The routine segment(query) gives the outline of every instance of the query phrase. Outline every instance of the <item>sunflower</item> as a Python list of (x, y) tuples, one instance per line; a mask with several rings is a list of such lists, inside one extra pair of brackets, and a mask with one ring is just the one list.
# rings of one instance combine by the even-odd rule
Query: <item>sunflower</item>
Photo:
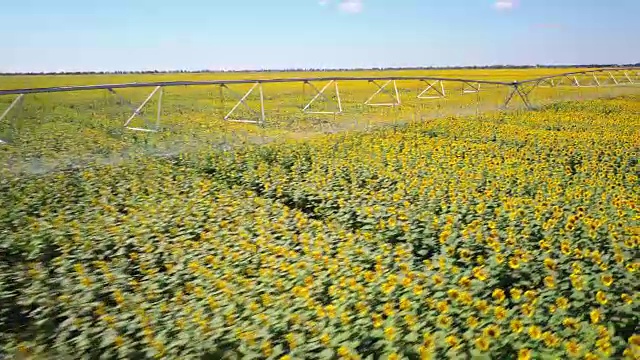
[(409, 326), (411, 328), (415, 326), (417, 322), (417, 318), (416, 316), (411, 314), (408, 314), (404, 316), (404, 320), (408, 327)]
[(542, 330), (539, 326), (533, 325), (534, 326), (530, 326), (528, 330), (528, 333), (531, 339), (535, 340), (539, 340), (541, 338), (542, 334)]
[(561, 297), (555, 300), (557, 301), (555, 302), (557, 307), (563, 310), (565, 310), (569, 308), (569, 301), (568, 299), (564, 297)]
[(598, 360), (599, 358), (598, 356), (590, 352), (589, 352), (584, 355), (584, 360)]
[(555, 288), (555, 280), (553, 276), (546, 276), (544, 279), (544, 283), (547, 288)]
[(383, 313), (387, 316), (393, 316), (395, 313), (394, 305), (392, 303), (388, 302), (383, 305)]
[(331, 338), (329, 334), (325, 333), (324, 333), (319, 337), (320, 341), (324, 346), (328, 346), (330, 343)]
[(443, 314), (447, 312), (449, 308), (447, 301), (442, 300), (444, 301), (439, 301), (436, 305), (436, 309), (439, 313)]
[(581, 351), (581, 347), (579, 343), (574, 340), (572, 340), (565, 343), (565, 348), (566, 352), (570, 357), (574, 358), (579, 356)]
[(556, 270), (556, 262), (553, 260), (549, 258), (545, 258), (543, 262), (545, 267), (549, 270)]
[(530, 360), (532, 355), (532, 351), (529, 349), (523, 348), (518, 351), (518, 355), (517, 359), (520, 360)]
[(472, 271), (475, 278), (480, 281), (486, 281), (488, 277), (487, 272), (483, 269), (479, 267), (475, 267)]
[(407, 310), (411, 308), (411, 301), (404, 297), (400, 299), (400, 301), (399, 306), (401, 310)]
[(458, 346), (460, 342), (458, 338), (454, 335), (450, 335), (445, 338), (445, 340), (446, 344), (450, 347), (454, 347), (454, 348)]
[(573, 331), (577, 331), (580, 329), (580, 325), (579, 320), (575, 318), (568, 317), (563, 319), (562, 323), (564, 327)]
[(480, 350), (484, 352), (488, 351), (490, 346), (490, 341), (487, 337), (483, 336), (482, 336), (473, 341), (475, 342), (475, 346)]
[(485, 313), (489, 310), (489, 306), (487, 301), (485, 300), (477, 300), (474, 304), (474, 308), (475, 306), (476, 310), (484, 314)]
[(596, 301), (602, 305), (606, 305), (608, 301), (606, 293), (605, 293), (602, 291), (598, 291), (596, 294)]
[(452, 318), (448, 316), (442, 315), (441, 315), (437, 317), (437, 323), (441, 328), (445, 328), (445, 329), (450, 327), (452, 323)]
[(500, 337), (500, 330), (497, 326), (493, 325), (488, 325), (483, 331), (483, 335), (490, 338), (496, 338), (496, 339)]
[(383, 321), (382, 316), (378, 314), (372, 314), (372, 320), (374, 328), (378, 328), (382, 327)]
[(546, 346), (550, 348), (554, 348), (558, 345), (560, 340), (559, 339), (556, 335), (548, 331), (542, 334), (542, 337), (544, 342)]
[(535, 291), (533, 290), (526, 290), (524, 294), (527, 299), (532, 302), (535, 301), (537, 296)]
[(349, 359), (350, 357), (350, 351), (347, 347), (343, 346), (340, 346), (337, 351), (337, 354), (342, 358)]
[(392, 341), (395, 339), (397, 332), (395, 328), (391, 326), (390, 327), (386, 327), (384, 330), (384, 335), (386, 340), (387, 339), (388, 341)]
[(468, 276), (464, 276), (458, 281), (458, 285), (459, 285), (464, 288), (466, 288), (470, 287), (471, 283), (471, 281), (469, 277)]
[(466, 323), (469, 328), (473, 329), (477, 327), (479, 322), (478, 318), (474, 316), (471, 316), (467, 318)]
[(530, 318), (534, 315), (535, 311), (535, 307), (533, 305), (529, 304), (523, 304), (521, 310), (522, 314)]
[(515, 333), (520, 333), (522, 332), (524, 327), (522, 321), (518, 319), (515, 319), (510, 322), (510, 326), (511, 330)]
[(492, 298), (498, 303), (499, 303), (503, 302), (505, 298), (505, 294), (503, 290), (501, 289), (495, 289), (492, 294)]
[(435, 347), (435, 336), (430, 333), (424, 333), (423, 336), (423, 344), (426, 348), (431, 349)]
[(598, 348), (599, 352), (603, 354), (608, 357), (611, 353), (611, 350), (612, 346), (610, 341), (609, 338), (601, 338), (596, 341), (596, 347)]
[(517, 288), (511, 288), (509, 292), (510, 292), (511, 299), (516, 300), (520, 300), (522, 294), (522, 290), (521, 290)]
[(610, 287), (612, 285), (613, 281), (613, 277), (609, 274), (605, 274), (600, 276), (601, 281), (606, 287)]

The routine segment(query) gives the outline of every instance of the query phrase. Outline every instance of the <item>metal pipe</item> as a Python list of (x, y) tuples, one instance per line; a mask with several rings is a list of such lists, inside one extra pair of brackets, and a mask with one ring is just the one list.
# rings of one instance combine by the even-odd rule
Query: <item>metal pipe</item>
[(162, 88), (161, 87), (159, 95), (157, 111), (156, 130), (159, 129), (160, 125), (162, 110), (162, 101), (164, 89)]
[(398, 81), (407, 80), (421, 80), (461, 82), (483, 84), (510, 85), (517, 83), (535, 82), (541, 79), (549, 79), (564, 76), (610, 71), (638, 70), (640, 67), (628, 67), (626, 68), (605, 68), (594, 70), (571, 72), (532, 79), (513, 82), (441, 77), (418, 76), (372, 77), (328, 77), (306, 78), (291, 78), (257, 79), (221, 80), (199, 81), (180, 81), (129, 83), (69, 86), (34, 88), (12, 89), (0, 90), (0, 95), (13, 95), (37, 93), (48, 93), (78, 91), (84, 91), (127, 88), (139, 88), (148, 87), (201, 86), (210, 85), (264, 83), (284, 83), (318, 81), (383, 81), (394, 80)]
[(145, 100), (134, 112), (126, 122), (125, 121), (124, 127), (127, 127), (132, 120), (137, 116), (144, 107), (152, 98), (156, 93), (157, 91), (161, 89), (161, 86), (157, 86)]
[(339, 91), (338, 82), (336, 81), (335, 83), (334, 81), (336, 94), (338, 105), (339, 114), (340, 112), (341, 114), (343, 110), (342, 108), (341, 99)]
[[(381, 86), (374, 80), (369, 82), (371, 82), (376, 85), (379, 89), (364, 102), (365, 105), (374, 106), (396, 106), (401, 105), (401, 100), (398, 92), (397, 85), (395, 80), (389, 80)], [(395, 103), (371, 103), (371, 99), (372, 100), (379, 94), (383, 92), (392, 97), (394, 97), (394, 95), (385, 90), (387, 86), (392, 83), (393, 83), (395, 94)]]
[(12, 109), (14, 107), (23, 99), (24, 95), (25, 94), (19, 94), (19, 95), (0, 116), (0, 121), (6, 117)]
[(525, 83), (534, 82), (538, 80), (544, 80), (549, 79), (566, 76), (585, 74), (589, 74), (594, 73), (611, 71), (626, 70), (635, 70), (640, 69), (639, 67), (614, 67), (612, 68), (603, 68), (591, 70), (576, 71), (572, 72), (563, 73), (552, 75), (531, 79), (519, 81), (516, 81), (510, 84), (516, 83), (521, 84)]
[(310, 107), (318, 98), (322, 96), (327, 102), (331, 102), (330, 101), (326, 96), (324, 93), (328, 87), (334, 83), (335, 83), (335, 80), (331, 80), (320, 90), (318, 90), (316, 86), (308, 81), (303, 82), (309, 85), (316, 91), (316, 95), (310, 100), (310, 102), (301, 110), (306, 113), (319, 114), (332, 114), (335, 112), (313, 112), (307, 111)]
[[(228, 119), (231, 115), (241, 104), (245, 106), (247, 109), (255, 114), (255, 111), (248, 106), (245, 101), (250, 95), (255, 88), (260, 84), (256, 82), (247, 92), (243, 97), (239, 99), (239, 100), (231, 110), (224, 118), (224, 120), (228, 120)], [(227, 88), (230, 92), (233, 96), (237, 95), (231, 89)]]
[(264, 124), (266, 121), (265, 109), (264, 102), (264, 96), (262, 84), (259, 84), (260, 103), (261, 105), (261, 124)]

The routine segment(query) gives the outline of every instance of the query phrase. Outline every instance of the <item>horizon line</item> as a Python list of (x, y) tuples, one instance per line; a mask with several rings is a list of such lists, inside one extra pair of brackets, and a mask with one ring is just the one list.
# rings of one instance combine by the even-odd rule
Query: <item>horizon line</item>
[(395, 67), (362, 67), (328, 68), (300, 67), (301, 68), (243, 69), (230, 70), (226, 69), (220, 69), (216, 70), (210, 69), (189, 70), (183, 69), (161, 70), (156, 69), (152, 70), (86, 70), (68, 71), (64, 70), (56, 71), (38, 71), (4, 72), (0, 71), (0, 76), (25, 75), (115, 75), (138, 74), (159, 74), (182, 73), (237, 73), (260, 72), (329, 72), (334, 71), (338, 72), (351, 71), (378, 71), (401, 70), (425, 70), (440, 69), (444, 70), (461, 69), (515, 69), (538, 68), (584, 68), (617, 67), (640, 66), (640, 62), (635, 63), (599, 64), (526, 64), (516, 65), (512, 64), (496, 65), (476, 65), (442, 66), (417, 66)]

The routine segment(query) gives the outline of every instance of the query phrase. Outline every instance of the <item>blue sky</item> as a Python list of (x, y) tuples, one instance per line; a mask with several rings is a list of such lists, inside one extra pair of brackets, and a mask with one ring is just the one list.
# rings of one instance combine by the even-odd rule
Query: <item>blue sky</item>
[(303, 67), (331, 68), (340, 67), (484, 65), (499, 64), (526, 64), (619, 63), (640, 62), (640, 0), (225, 0), (112, 0), (104, 1), (82, 0), (21, 0), (3, 2), (0, 8), (0, 72), (32, 71), (217, 69), (257, 69)]

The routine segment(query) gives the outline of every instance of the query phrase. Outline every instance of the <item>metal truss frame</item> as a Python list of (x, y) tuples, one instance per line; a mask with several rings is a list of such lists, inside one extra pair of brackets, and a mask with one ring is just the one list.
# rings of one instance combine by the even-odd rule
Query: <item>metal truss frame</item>
[[(22, 103), (24, 99), (24, 94), (19, 94), (10, 104), (7, 108), (0, 116), (0, 123), (11, 111), (11, 110), (19, 104), (22, 105)], [(10, 142), (7, 140), (0, 139), (0, 145), (3, 144), (7, 144)]]
[(543, 88), (551, 88), (556, 87), (556, 85), (553, 78), (548, 78), (550, 79), (544, 79), (540, 81), (538, 87)]
[[(255, 82), (253, 86), (242, 96), (237, 93), (231, 89), (225, 84), (221, 84), (221, 89), (226, 89), (234, 97), (239, 100), (230, 111), (223, 118), (225, 121), (243, 123), (252, 123), (261, 125), (265, 123), (266, 119), (264, 103), (264, 94), (262, 84), (261, 82)], [(258, 120), (244, 119), (235, 119), (231, 118), (232, 115), (241, 104), (249, 111), (253, 114), (258, 117)], [(260, 114), (253, 109), (247, 104), (246, 100), (252, 93), (257, 87), (259, 89), (260, 105)]]
[[(596, 74), (592, 74), (592, 77), (588, 77), (579, 79), (578, 78), (577, 76), (573, 76), (573, 79), (574, 83), (577, 87), (586, 88), (598, 87), (601, 86), (599, 81), (595, 75)], [(582, 80), (582, 83), (579, 81)]]
[(604, 78), (600, 77), (597, 76), (599, 75), (594, 74), (594, 78), (597, 79), (598, 83), (600, 87), (614, 86), (618, 85), (617, 83), (617, 79), (616, 79), (612, 77), (608, 74)]
[[(381, 86), (374, 80), (369, 80), (369, 82), (375, 84), (379, 89), (365, 101), (364, 104), (370, 106), (386, 106), (393, 107), (401, 105), (401, 99), (398, 90), (396, 80), (389, 80)], [(394, 98), (395, 102), (391, 103), (373, 103), (371, 102), (379, 93), (384, 93)], [(386, 90), (386, 87), (391, 84), (393, 84), (393, 88), (395, 95)]]
[(593, 75), (592, 73), (592, 78), (593, 78), (591, 87), (600, 87), (601, 85), (601, 84), (595, 73)]
[[(555, 77), (558, 79), (555, 83), (555, 87), (581, 87), (580, 83), (575, 75), (571, 74), (572, 75), (562, 75)], [(569, 84), (564, 83), (567, 80), (569, 80)]]
[[(303, 93), (306, 86), (309, 85), (316, 93), (314, 97), (302, 108), (302, 112), (308, 114), (329, 114), (334, 115), (343, 113), (342, 103), (339, 90), (338, 81), (331, 80), (319, 90), (314, 84), (309, 81), (303, 81)], [(321, 97), (328, 103), (333, 103), (333, 101), (326, 96), (325, 92), (333, 83), (336, 95), (337, 106), (336, 111), (313, 111), (309, 109), (317, 99)]]
[[(107, 84), (72, 86), (64, 86), (37, 88), (10, 89), (0, 90), (0, 96), (7, 95), (12, 95), (40, 93), (74, 92), (79, 91), (131, 88), (146, 88), (159, 86), (166, 87), (189, 86), (201, 86), (241, 84), (253, 84), (257, 82), (264, 84), (269, 83), (285, 83), (311, 81), (384, 81), (391, 80), (395, 81), (424, 80), (441, 80), (446, 81), (501, 85), (512, 86), (513, 82), (458, 78), (424, 76), (358, 77), (337, 76), (337, 77), (293, 78), (251, 79), (223, 80), (195, 81), (173, 81)], [(639, 71), (640, 67), (623, 67), (619, 68), (603, 68), (592, 70), (571, 72), (515, 82), (518, 83), (528, 83), (546, 79), (554, 78), (579, 74), (598, 73), (602, 73), (608, 71)]]
[(542, 79), (532, 84), (526, 84), (516, 83), (512, 85), (513, 89), (508, 96), (502, 108), (507, 108), (509, 104), (516, 95), (518, 95), (528, 109), (531, 110), (534, 108), (531, 103), (529, 99), (529, 94), (539, 86), (542, 81)]
[[(446, 92), (444, 86), (444, 82), (441, 80), (437, 80), (432, 83), (427, 80), (421, 80), (428, 85), (426, 89), (421, 92), (417, 97), (419, 99), (437, 99), (446, 97)], [(425, 95), (431, 90), (438, 95)], [(437, 86), (439, 84), (440, 88), (439, 90)]]
[[(113, 89), (111, 88), (106, 88), (110, 93), (116, 96), (123, 101), (124, 105), (125, 104), (133, 110), (133, 112), (129, 118), (125, 122), (123, 126), (126, 129), (134, 131), (147, 132), (158, 132), (160, 127), (160, 123), (162, 111), (162, 99), (164, 90), (163, 90), (162, 86), (157, 86), (140, 105), (136, 107), (129, 101), (122, 96)], [(143, 117), (142, 111), (144, 108), (159, 91), (159, 95), (155, 123), (155, 128), (153, 129), (135, 127), (129, 126), (132, 121), (137, 117)], [(145, 118), (148, 120), (150, 118)]]
[(616, 85), (620, 85), (620, 84), (617, 78), (609, 71), (607, 72), (609, 76), (609, 77), (613, 82)]
[[(514, 98), (520, 98), (527, 108), (534, 109), (528, 95), (538, 87), (558, 87), (565, 86), (577, 88), (586, 87), (621, 86), (640, 86), (640, 67), (622, 67), (570, 72), (527, 80), (511, 82), (440, 77), (414, 76), (372, 77), (333, 77), (250, 79), (198, 81), (180, 81), (110, 84), (37, 88), (8, 89), (0, 90), (0, 96), (13, 95), (17, 96), (0, 115), (0, 121), (4, 120), (25, 98), (29, 94), (106, 90), (120, 98), (133, 112), (123, 125), (125, 129), (146, 132), (160, 132), (164, 87), (220, 85), (221, 98), (224, 105), (224, 89), (226, 88), (238, 101), (224, 117), (224, 121), (250, 123), (263, 125), (266, 121), (263, 83), (288, 83), (303, 82), (303, 89), (308, 85), (314, 89), (316, 95), (301, 109), (306, 114), (339, 114), (343, 112), (342, 101), (338, 85), (338, 81), (367, 81), (376, 85), (378, 90), (363, 103), (369, 106), (401, 106), (401, 100), (396, 81), (420, 81), (426, 83), (427, 87), (417, 97), (421, 99), (443, 98), (447, 95), (444, 88), (444, 82), (460, 82), (462, 95), (473, 93), (479, 94), (481, 85), (485, 84), (512, 87), (504, 103), (505, 109)], [(149, 116), (142, 111), (157, 94), (159, 94), (154, 128), (143, 128), (130, 126), (136, 117), (144, 117), (149, 121)], [(136, 106), (115, 91), (127, 88), (154, 88), (141, 104)], [(330, 102), (338, 103), (336, 111), (312, 111), (311, 107), (321, 97)], [(235, 119), (231, 117), (241, 105), (255, 115), (257, 119)], [(253, 110), (247, 102), (248, 97), (257, 89), (259, 89), (260, 111)], [(253, 85), (243, 96), (230, 89), (228, 85), (239, 85), (240, 84)], [(381, 93), (389, 94), (395, 101), (391, 103), (374, 103), (373, 99)], [(326, 95), (326, 91), (333, 85), (337, 95), (335, 101)], [(324, 82), (328, 82), (322, 89), (318, 89), (312, 82)], [(0, 139), (0, 144), (8, 144), (7, 140)], [(393, 89), (388, 88), (392, 85)]]
[(475, 87), (472, 82), (465, 81), (463, 82), (462, 83), (461, 92), (463, 95), (466, 94), (472, 94), (479, 93), (481, 84), (477, 82)]

